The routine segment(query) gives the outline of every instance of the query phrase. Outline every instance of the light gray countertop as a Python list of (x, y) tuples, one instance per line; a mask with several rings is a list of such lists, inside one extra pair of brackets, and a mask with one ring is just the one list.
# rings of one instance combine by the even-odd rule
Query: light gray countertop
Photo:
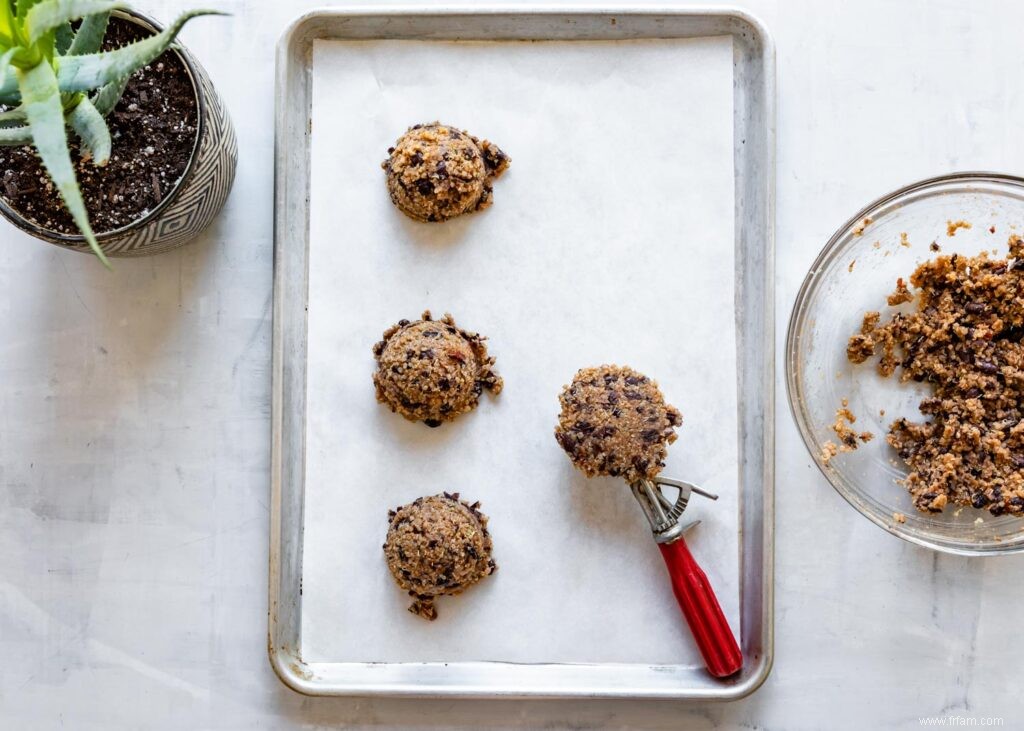
[[(0, 316), (0, 725), (9, 729), (218, 729), (354, 727), (401, 728), (918, 728), (920, 716), (1001, 717), (1005, 728), (1024, 727), (1024, 703), (1017, 678), (1023, 649), (1024, 558), (952, 558), (903, 543), (857, 516), (824, 482), (799, 440), (785, 401), (781, 364), (784, 329), (795, 292), (811, 260), (839, 223), (865, 203), (911, 180), (955, 170), (1024, 171), (1021, 26), (1024, 6), (1013, 2), (753, 1), (746, 4), (773, 32), (778, 54), (777, 288), (779, 369), (777, 430), (776, 661), (771, 678), (754, 696), (738, 703), (705, 706), (670, 703), (357, 700), (302, 698), (281, 686), (266, 660), (273, 148), (273, 48), (286, 23), (314, 2), (218, 1), (234, 18), (196, 20), (183, 35), (220, 89), (236, 123), (241, 154), (236, 185), (222, 217), (198, 243), (156, 258), (118, 261), (112, 275), (88, 257), (56, 250), (3, 226)], [(182, 7), (181, 2), (147, 0), (138, 7), (166, 20)]]

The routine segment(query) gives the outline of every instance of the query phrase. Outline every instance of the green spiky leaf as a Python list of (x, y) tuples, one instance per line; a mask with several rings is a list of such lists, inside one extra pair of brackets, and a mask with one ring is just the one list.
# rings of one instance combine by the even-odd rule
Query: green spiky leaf
[(16, 0), (16, 17), (24, 21), (24, 19), (33, 6), (42, 1), (40, 0)]
[(25, 146), (33, 143), (32, 132), (28, 125), (24, 125), (16, 127), (8, 127), (0, 128), (0, 146)]
[(54, 59), (56, 47), (55, 29), (51, 28), (42, 33), (29, 47), (28, 64), (22, 64), (21, 68), (30, 68), (36, 64), (36, 57), (41, 55), (43, 59), (50, 61)]
[(14, 14), (10, 2), (3, 0), (0, 4), (0, 41), (6, 46), (10, 46), (14, 45), (16, 35)]
[(58, 26), (55, 30), (56, 52), (62, 55), (67, 53), (73, 41), (74, 36), (74, 32), (69, 21)]
[[(20, 98), (17, 81), (14, 68), (8, 65), (0, 72), (0, 103), (9, 104), (13, 102), (17, 102)], [(10, 49), (12, 51), (16, 53), (17, 49)]]
[(9, 127), (25, 123), (27, 119), (23, 106), (19, 106), (12, 109), (0, 113), (0, 126), (5, 127)]
[(14, 73), (10, 68), (10, 62), (17, 50), (17, 48), (9, 48), (0, 58), (0, 72), (6, 74), (10, 69), (12, 74)]
[(83, 98), (75, 107), (67, 117), (68, 124), (73, 129), (80, 139), (82, 146), (91, 156), (95, 165), (100, 166), (106, 165), (109, 160), (111, 152), (111, 136), (103, 116), (88, 98)]
[(83, 55), (98, 52), (101, 47), (106, 31), (110, 15), (108, 11), (87, 16), (82, 21), (68, 50), (68, 55)]
[(57, 76), (60, 90), (66, 92), (91, 90), (128, 76), (157, 58), (170, 46), (185, 23), (192, 18), (204, 15), (224, 15), (220, 11), (198, 10), (183, 14), (159, 34), (112, 51), (76, 56), (67, 56), (57, 59)]
[(120, 100), (129, 81), (130, 77), (124, 77), (124, 78), (105, 85), (92, 97), (92, 103), (101, 115), (105, 117), (110, 114)]
[(17, 77), (35, 148), (52, 181), (56, 186), (80, 231), (93, 251), (105, 266), (110, 266), (94, 235), (77, 181), (68, 145), (63, 108), (56, 76), (51, 64), (43, 62), (28, 70), (18, 70)]
[(98, 13), (108, 13), (112, 10), (125, 7), (122, 3), (111, 0), (41, 0), (32, 7), (25, 16), (24, 23), (30, 42), (34, 43), (46, 33), (70, 22), (79, 19)]
[[(8, 105), (12, 105), (20, 102), (20, 95), (17, 90), (17, 82), (11, 62), (11, 61), (18, 48), (9, 48), (0, 58), (0, 103)], [(2, 88), (8, 84), (11, 88), (6, 91)], [(0, 5), (7, 4), (0, 0)]]

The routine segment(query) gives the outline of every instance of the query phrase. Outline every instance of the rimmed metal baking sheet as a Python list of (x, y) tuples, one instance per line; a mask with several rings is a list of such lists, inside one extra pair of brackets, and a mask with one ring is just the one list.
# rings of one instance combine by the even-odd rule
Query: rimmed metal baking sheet
[[(269, 651), (272, 664), (283, 681), (300, 692), (321, 695), (620, 697), (726, 699), (742, 697), (759, 687), (769, 672), (772, 654), (773, 466), (773, 268), (774, 60), (770, 39), (758, 23), (740, 11), (680, 9), (411, 10), (398, 7), (318, 11), (302, 17), (291, 26), (279, 44), (277, 83), (273, 449)], [(479, 661), (464, 653), (456, 662), (433, 656), (427, 660), (375, 662), (371, 659), (313, 656), (303, 644), (303, 555), (307, 527), (304, 507), (308, 466), (310, 253), (311, 142), (314, 42), (438, 41), (443, 42), (565, 41), (679, 41), (720, 36), (732, 37), (732, 133), (736, 386), (737, 459), (736, 472), (739, 630), (746, 663), (742, 675), (727, 682), (711, 680), (691, 655), (686, 664), (649, 662), (534, 662), (529, 659)]]

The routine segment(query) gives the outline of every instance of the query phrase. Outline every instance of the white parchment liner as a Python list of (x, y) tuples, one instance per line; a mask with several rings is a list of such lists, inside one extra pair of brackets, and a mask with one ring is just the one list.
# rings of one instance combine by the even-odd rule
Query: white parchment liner
[[(309, 299), (308, 406), (302, 628), (305, 661), (452, 661), (700, 663), (646, 523), (623, 481), (586, 478), (573, 469), (553, 437), (560, 391), (579, 367), (611, 362), (632, 366), (658, 380), (665, 394), (685, 415), (664, 474), (697, 482), (722, 496), (716, 504), (694, 497), (687, 517), (704, 520), (688, 540), (713, 583), (732, 626), (738, 629), (737, 405), (734, 305), (732, 50), (730, 38), (683, 41), (491, 43), (411, 42), (318, 42), (314, 45)], [(499, 398), (484, 396), (478, 410), (436, 430), (407, 422), (374, 401), (371, 348), (385, 328), (401, 318), (415, 319), (425, 308), (454, 314), (459, 325), (486, 334), (507, 386)], [(460, 491), (490, 515), (499, 572), (461, 596), (439, 600), (439, 619), (432, 624), (405, 611), (410, 599), (392, 583), (381, 552), (389, 508), (438, 491)], [(497, 142), (513, 159), (509, 172), (495, 183), (495, 207), (445, 224), (414, 223), (392, 208), (379, 164), (406, 126), (439, 119)]]

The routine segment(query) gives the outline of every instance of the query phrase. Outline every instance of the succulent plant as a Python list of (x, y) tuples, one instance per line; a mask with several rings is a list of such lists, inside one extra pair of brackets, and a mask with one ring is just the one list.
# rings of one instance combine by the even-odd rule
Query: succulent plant
[(183, 25), (194, 16), (222, 13), (201, 9), (182, 14), (162, 32), (118, 49), (104, 52), (100, 51), (111, 11), (126, 8), (122, 3), (105, 0), (0, 0), (0, 102), (6, 110), (0, 112), (0, 145), (15, 146), (32, 145), (80, 231), (95, 254), (105, 265), (110, 266), (92, 231), (85, 204), (79, 188), (68, 143), (68, 128), (79, 138), (81, 150), (96, 166), (106, 165), (111, 153), (111, 136), (104, 118), (115, 108), (132, 74), (161, 55), (173, 42)]

